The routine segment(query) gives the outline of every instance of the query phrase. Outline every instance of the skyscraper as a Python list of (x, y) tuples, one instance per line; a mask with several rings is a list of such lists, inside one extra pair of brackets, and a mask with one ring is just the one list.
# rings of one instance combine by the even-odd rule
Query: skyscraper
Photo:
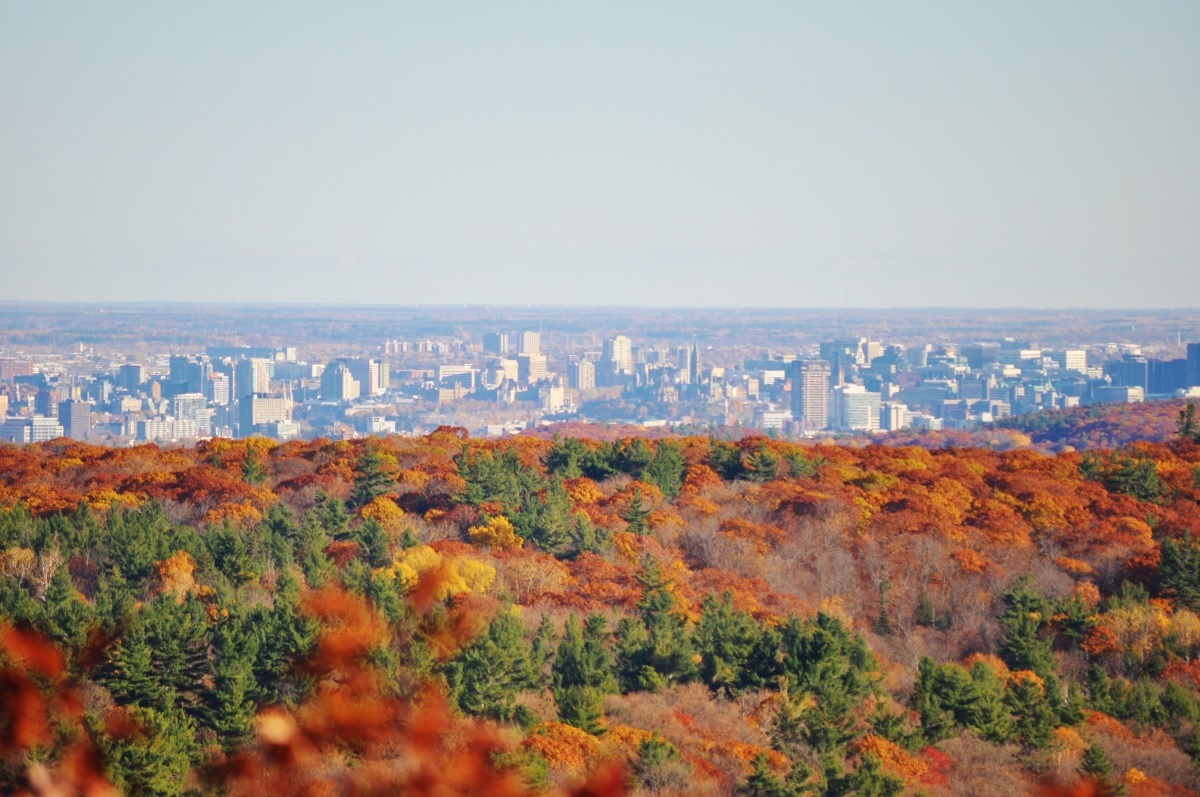
[(831, 367), (827, 360), (803, 360), (794, 362), (791, 367), (793, 418), (802, 423), (806, 431), (819, 431), (829, 427), (829, 402)]
[(509, 345), (509, 338), (507, 333), (493, 332), (495, 333), (485, 333), (483, 337), (483, 348), (484, 352), (503, 356), (508, 353)]
[(78, 440), (88, 440), (91, 432), (91, 413), (92, 407), (91, 403), (71, 399), (58, 404), (58, 419), (63, 428), (65, 436)]
[(1187, 346), (1187, 375), (1188, 386), (1200, 386), (1200, 343), (1189, 343)]
[(540, 354), (540, 333), (536, 331), (523, 331), (519, 334), (518, 345), (518, 354), (521, 355), (525, 354), (532, 355)]
[(570, 372), (571, 387), (580, 391), (585, 391), (595, 389), (595, 365), (591, 360), (581, 359), (571, 364)]
[(603, 355), (602, 360), (608, 373), (620, 375), (633, 373), (632, 340), (625, 336), (619, 335), (604, 341), (603, 346)]

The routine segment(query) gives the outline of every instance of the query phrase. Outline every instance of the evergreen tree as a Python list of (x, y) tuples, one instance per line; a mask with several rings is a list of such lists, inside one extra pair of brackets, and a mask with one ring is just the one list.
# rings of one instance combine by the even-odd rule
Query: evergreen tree
[(684, 762), (677, 748), (672, 744), (664, 739), (656, 732), (640, 744), (638, 758), (633, 765), (634, 773), (641, 784), (652, 794), (663, 793), (679, 793), (690, 783), (692, 768)]
[(350, 516), (347, 512), (345, 503), (323, 491), (319, 491), (316, 497), (315, 506), (311, 513), (324, 533), (333, 539), (338, 540), (346, 537)]
[(1181, 540), (1167, 538), (1162, 541), (1158, 575), (1162, 594), (1175, 600), (1192, 611), (1200, 610), (1200, 546), (1190, 533), (1186, 533)]
[(645, 480), (645, 472), (654, 460), (655, 455), (642, 437), (634, 437), (619, 448), (616, 454), (614, 465), (621, 472), (628, 474), (637, 480)]
[(1052, 615), (1050, 603), (1032, 587), (1028, 576), (1017, 580), (1004, 596), (1005, 610), (1000, 620), (1003, 637), (1000, 647), (1000, 655), (1013, 670), (1031, 670), (1044, 679), (1054, 677), (1057, 665), (1052, 650), (1053, 638), (1044, 638), (1042, 632), (1049, 622)]
[(549, 473), (564, 479), (579, 479), (583, 474), (582, 468), (590, 453), (588, 447), (582, 440), (575, 438), (562, 439), (555, 434), (551, 448), (547, 453), (544, 459), (544, 463)]
[(561, 478), (554, 477), (550, 479), (543, 498), (532, 497), (535, 511), (529, 539), (543, 549), (552, 554), (561, 553), (569, 546), (575, 521), (571, 514), (571, 503)]
[(140, 618), (136, 615), (118, 642), (110, 649), (105, 664), (101, 669), (100, 677), (120, 704), (161, 709), (167, 704), (166, 692), (155, 671), (151, 646)]
[(516, 713), (516, 697), (519, 691), (531, 686), (531, 669), (528, 649), (524, 640), (522, 623), (509, 612), (502, 612), (490, 625), (487, 633), (467, 648), (449, 665), (447, 674), (453, 695), (462, 709), (471, 714), (490, 717), (503, 721), (511, 721)]
[(387, 470), (387, 463), (377, 444), (370, 443), (356, 462), (354, 483), (349, 502), (351, 508), (357, 509), (367, 505), (376, 498), (387, 493), (395, 487), (395, 481)]
[(99, 747), (107, 771), (120, 793), (136, 797), (168, 797), (185, 793), (195, 730), (194, 724), (186, 717), (177, 713), (165, 713), (148, 708), (139, 708), (132, 711), (132, 717), (143, 732), (116, 740), (101, 733)]
[(256, 446), (247, 444), (246, 454), (243, 462), (242, 477), (245, 482), (254, 485), (265, 483), (269, 477), (269, 472)]
[(1179, 440), (1183, 442), (1200, 442), (1200, 423), (1197, 422), (1195, 405), (1189, 402), (1184, 408), (1179, 411), (1178, 434)]
[(710, 595), (703, 600), (700, 620), (695, 631), (695, 646), (701, 656), (700, 675), (713, 690), (731, 696), (745, 688), (751, 674), (750, 662), (762, 632), (760, 626), (747, 612), (734, 610), (732, 593), (727, 592), (720, 598)]
[(254, 682), (253, 665), (257, 650), (257, 640), (246, 630), (244, 621), (240, 618), (230, 617), (219, 624), (213, 632), (212, 687), (208, 691), (201, 715), (203, 724), (215, 732), (222, 747), (228, 751), (238, 749), (251, 739), (256, 708), (252, 698), (257, 686)]
[(373, 568), (381, 567), (391, 562), (390, 548), (391, 540), (387, 532), (379, 521), (374, 518), (368, 518), (352, 531), (350, 538), (359, 544), (362, 552), (361, 556), (367, 565)]
[(72, 656), (78, 654), (86, 645), (90, 627), (94, 624), (96, 618), (94, 610), (85, 603), (76, 590), (66, 567), (60, 567), (53, 576), (45, 595), (45, 604), (43, 610), (43, 627), (49, 637), (61, 646)]
[(1092, 742), (1084, 751), (1079, 768), (1079, 773), (1103, 782), (1107, 780), (1112, 774), (1112, 764), (1106, 752), (1097, 743)]
[(530, 659), (532, 680), (535, 686), (547, 686), (550, 681), (550, 669), (555, 660), (555, 650), (557, 639), (553, 624), (548, 614), (543, 613), (537, 630), (532, 641)]
[(745, 456), (742, 461), (742, 467), (747, 477), (754, 481), (761, 482), (766, 482), (775, 478), (779, 462), (779, 458), (767, 448), (766, 444), (760, 444), (756, 449)]
[(1043, 748), (1049, 745), (1053, 739), (1053, 732), (1057, 724), (1057, 713), (1046, 698), (1044, 688), (1037, 680), (1027, 677), (1017, 677), (1010, 681), (1005, 697), (1005, 703), (1009, 708), (1015, 720), (1015, 733), (1027, 748)]
[(646, 534), (649, 530), (647, 520), (651, 511), (645, 508), (642, 494), (640, 489), (635, 489), (634, 494), (629, 506), (621, 518), (628, 524), (626, 530), (633, 534)]
[(657, 446), (653, 458), (640, 474), (642, 479), (658, 487), (665, 497), (670, 501), (678, 497), (682, 488), (686, 466), (686, 462), (682, 451), (678, 445), (669, 441), (660, 441)]
[(742, 797), (802, 797), (811, 793), (801, 785), (807, 776), (801, 779), (793, 777), (783, 778), (773, 772), (765, 753), (760, 753), (753, 763), (753, 769), (738, 789), (738, 794)]

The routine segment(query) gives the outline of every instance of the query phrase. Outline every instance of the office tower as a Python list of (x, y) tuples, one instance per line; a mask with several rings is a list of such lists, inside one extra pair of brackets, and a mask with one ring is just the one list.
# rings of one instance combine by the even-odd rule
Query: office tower
[(869, 392), (861, 385), (841, 385), (832, 391), (832, 401), (831, 414), (834, 428), (853, 431), (874, 431), (880, 428), (881, 397), (879, 393)]
[(37, 415), (52, 417), (57, 415), (58, 403), (58, 395), (56, 391), (52, 390), (47, 387), (42, 387), (36, 395), (34, 401), (34, 408)]
[(1106, 376), (1110, 377), (1114, 386), (1132, 387), (1137, 386), (1147, 391), (1149, 379), (1149, 367), (1147, 359), (1143, 356), (1127, 355), (1122, 360), (1105, 363), (1104, 370)]
[(535, 355), (540, 354), (540, 333), (535, 331), (523, 331), (519, 334), (518, 345), (518, 355)]
[(359, 383), (361, 395), (376, 396), (381, 395), (386, 392), (389, 384), (389, 373), (387, 364), (371, 359), (357, 358), (344, 361), (351, 373)]
[(969, 367), (977, 370), (997, 362), (1000, 356), (1001, 346), (997, 343), (971, 343), (960, 346), (960, 356), (965, 358)]
[(701, 381), (700, 364), (697, 342), (694, 340), (690, 350), (688, 371), (689, 375), (689, 383), (699, 385)]
[(794, 362), (791, 366), (793, 418), (802, 423), (807, 431), (819, 431), (827, 428), (829, 424), (829, 403), (830, 381), (832, 370), (830, 363), (825, 360), (804, 360)]
[(65, 436), (77, 440), (88, 440), (91, 433), (91, 415), (92, 403), (71, 399), (58, 404), (58, 419), (63, 428)]
[(291, 420), (291, 399), (284, 397), (271, 396), (260, 394), (253, 394), (239, 399), (239, 433), (241, 437), (247, 437), (264, 431), (261, 427), (271, 423)]
[(1150, 359), (1147, 364), (1148, 368), (1147, 394), (1167, 395), (1188, 387), (1187, 369), (1188, 363), (1186, 359), (1159, 360), (1155, 359)]
[(595, 365), (591, 360), (581, 359), (571, 364), (570, 375), (571, 387), (579, 391), (585, 391), (595, 389)]
[(604, 341), (603, 348), (602, 362), (608, 374), (619, 375), (633, 374), (633, 364), (632, 343), (631, 339), (625, 336), (619, 335)]
[(493, 354), (503, 357), (508, 353), (509, 345), (509, 337), (507, 333), (486, 333), (483, 337), (483, 352)]
[(178, 420), (193, 421), (196, 425), (198, 436), (208, 436), (211, 432), (211, 426), (212, 410), (208, 407), (206, 398), (202, 393), (195, 392), (176, 395), (172, 399), (172, 415)]
[(322, 373), (320, 391), (321, 398), (343, 401), (351, 401), (360, 397), (362, 389), (360, 382), (355, 378), (348, 365), (342, 361), (334, 361), (327, 366)]
[(1200, 386), (1200, 343), (1189, 343), (1187, 346), (1187, 378), (1188, 386)]
[(541, 354), (522, 354), (517, 357), (518, 369), (518, 381), (532, 384), (546, 377), (548, 371), (546, 356)]
[(213, 405), (224, 406), (230, 404), (232, 397), (232, 386), (230, 377), (222, 373), (213, 373), (204, 387), (204, 395)]
[(19, 443), (32, 443), (45, 442), (63, 436), (63, 425), (53, 418), (35, 416), (33, 417), (21, 417), (7, 418), (0, 425), (0, 440)]
[(138, 364), (127, 364), (119, 366), (116, 379), (117, 386), (131, 392), (139, 390), (146, 380), (146, 366)]
[(234, 387), (239, 398), (249, 395), (269, 392), (271, 373), (271, 361), (263, 358), (245, 358), (237, 361), (235, 366)]

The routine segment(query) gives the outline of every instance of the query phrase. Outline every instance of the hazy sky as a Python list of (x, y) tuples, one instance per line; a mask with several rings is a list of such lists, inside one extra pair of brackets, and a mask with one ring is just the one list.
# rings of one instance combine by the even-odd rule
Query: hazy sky
[(300, 302), (848, 306), (1200, 306), (1200, 2), (672, 3), (597, 3), (104, 3), (0, 2), (0, 299), (269, 301)]

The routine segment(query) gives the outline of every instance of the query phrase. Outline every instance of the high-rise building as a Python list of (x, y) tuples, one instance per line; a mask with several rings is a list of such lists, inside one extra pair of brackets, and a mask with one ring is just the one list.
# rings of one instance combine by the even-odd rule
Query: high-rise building
[(602, 360), (606, 373), (613, 375), (623, 375), (632, 374), (634, 365), (631, 339), (623, 335), (619, 335), (604, 341)]
[(59, 397), (57, 391), (51, 389), (47, 387), (43, 387), (36, 395), (34, 399), (34, 409), (36, 414), (49, 417), (56, 416), (58, 407)]
[(1155, 359), (1150, 359), (1147, 364), (1148, 368), (1148, 379), (1146, 392), (1150, 394), (1163, 395), (1171, 394), (1178, 390), (1187, 388), (1187, 369), (1188, 363), (1186, 359), (1159, 360)]
[(321, 398), (343, 401), (351, 401), (360, 397), (362, 388), (360, 382), (355, 378), (348, 365), (342, 361), (333, 361), (322, 371), (320, 392)]
[(198, 392), (179, 394), (173, 397), (171, 402), (172, 414), (178, 420), (193, 421), (196, 425), (198, 436), (208, 436), (211, 432), (211, 420), (213, 412), (207, 405), (207, 400), (203, 394)]
[(493, 332), (495, 333), (485, 333), (483, 337), (483, 352), (493, 354), (503, 357), (508, 353), (509, 347), (509, 337), (507, 333)]
[(241, 437), (247, 437), (257, 433), (265, 433), (265, 428), (260, 428), (274, 422), (287, 421), (291, 419), (291, 400), (285, 397), (273, 396), (261, 394), (253, 394), (239, 399), (239, 412), (240, 418), (239, 433)]
[(272, 361), (264, 358), (244, 358), (236, 362), (234, 378), (234, 387), (238, 398), (259, 393), (265, 393), (269, 391), (271, 375), (271, 365)]
[(518, 344), (518, 355), (535, 355), (540, 354), (540, 333), (536, 331), (523, 331), (519, 333)]
[(219, 406), (229, 405), (232, 399), (232, 381), (228, 375), (221, 373), (212, 373), (204, 388), (204, 396), (213, 404)]
[(842, 385), (832, 390), (832, 424), (835, 428), (854, 431), (874, 431), (880, 429), (881, 394), (867, 391), (862, 385)]
[(1104, 366), (1104, 372), (1106, 376), (1110, 377), (1114, 386), (1129, 387), (1140, 387), (1144, 391), (1148, 389), (1149, 375), (1149, 368), (1147, 359), (1143, 356), (1133, 355), (1126, 355), (1122, 360), (1106, 362)]
[(389, 372), (387, 364), (373, 359), (357, 358), (344, 361), (351, 373), (359, 383), (362, 395), (376, 396), (381, 395), (387, 391), (389, 384)]
[(571, 364), (570, 373), (570, 386), (576, 390), (581, 391), (586, 391), (594, 389), (596, 384), (595, 373), (595, 365), (591, 360), (585, 359), (581, 359)]
[(541, 354), (522, 354), (517, 356), (518, 370), (518, 381), (533, 384), (546, 377), (548, 372), (546, 356)]
[(118, 369), (116, 380), (117, 386), (131, 392), (137, 391), (146, 381), (146, 366), (138, 364), (123, 364)]
[(72, 399), (59, 403), (57, 410), (58, 419), (64, 430), (64, 435), (76, 440), (88, 440), (91, 433), (91, 418), (92, 404), (87, 402)]
[(800, 422), (806, 431), (819, 431), (829, 427), (829, 404), (831, 365), (827, 360), (801, 360), (793, 363), (791, 367), (792, 379), (792, 407), (794, 420)]
[(1187, 378), (1188, 386), (1200, 386), (1200, 343), (1189, 343), (1187, 346)]
[(35, 372), (33, 361), (6, 357), (0, 359), (0, 380), (11, 380), (18, 376), (32, 376)]

